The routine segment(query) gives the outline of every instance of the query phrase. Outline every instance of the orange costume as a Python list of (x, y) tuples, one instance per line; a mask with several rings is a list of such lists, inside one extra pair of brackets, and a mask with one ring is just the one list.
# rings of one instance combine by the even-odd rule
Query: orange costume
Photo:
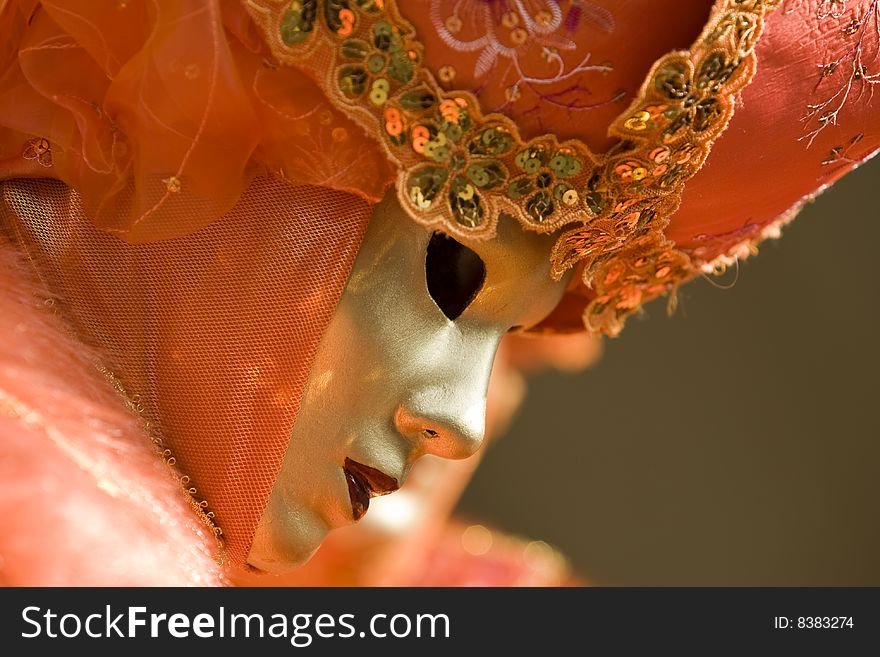
[[(22, 0), (0, 3), (0, 216), (4, 253), (0, 322), (5, 340), (0, 352), (0, 468), (6, 468), (0, 506), (16, 533), (0, 532), (0, 581), (11, 583), (218, 583), (222, 575), (209, 554), (242, 566), (287, 445), (315, 350), (345, 284), (374, 205), (391, 185), (412, 220), (452, 235), (491, 240), (499, 217), (510, 214), (525, 230), (554, 234), (553, 275), (575, 272), (562, 303), (534, 332), (616, 334), (641, 304), (750, 254), (816, 194), (880, 148), (880, 106), (872, 94), (880, 79), (880, 0), (683, 0), (675, 4), (636, 0), (230, 0), (67, 2)], [(51, 567), (28, 547), (38, 541), (65, 544), (85, 528), (81, 549)], [(191, 497), (188, 509), (151, 450), (153, 442)]]

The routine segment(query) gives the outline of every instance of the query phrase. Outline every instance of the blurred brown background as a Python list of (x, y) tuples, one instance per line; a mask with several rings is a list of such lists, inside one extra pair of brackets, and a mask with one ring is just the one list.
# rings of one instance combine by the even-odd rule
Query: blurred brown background
[[(600, 363), (577, 376), (551, 372), (531, 377), (529, 395), (509, 433), (492, 446), (460, 504), (459, 513), (525, 536), (543, 539), (562, 550), (586, 579), (604, 585), (880, 585), (880, 398), (880, 309), (875, 266), (880, 254), (880, 156), (849, 175), (805, 209), (778, 241), (764, 242), (759, 256), (742, 263), (735, 286), (724, 291), (701, 279), (681, 289), (679, 310), (669, 319), (662, 300), (649, 305), (645, 319), (632, 318), (620, 339), (607, 340)], [(732, 283), (733, 270), (717, 282)]]

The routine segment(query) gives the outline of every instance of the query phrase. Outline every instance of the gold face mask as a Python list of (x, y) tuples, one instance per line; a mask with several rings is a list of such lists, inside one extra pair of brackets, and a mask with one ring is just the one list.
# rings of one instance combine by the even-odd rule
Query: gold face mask
[(501, 217), (495, 240), (460, 243), (440, 234), (434, 234), (409, 219), (391, 194), (376, 209), (336, 311), (320, 342), (285, 457), (253, 540), (248, 563), (262, 570), (281, 574), (309, 559), (329, 530), (353, 523), (367, 511), (370, 497), (390, 493), (403, 485), (415, 460), (427, 454), (460, 460), (474, 453), (483, 441), (488, 381), (498, 343), (508, 330), (535, 325), (550, 313), (562, 296), (567, 280), (554, 282), (549, 275), (549, 253), (555, 238), (523, 231), (513, 219)]

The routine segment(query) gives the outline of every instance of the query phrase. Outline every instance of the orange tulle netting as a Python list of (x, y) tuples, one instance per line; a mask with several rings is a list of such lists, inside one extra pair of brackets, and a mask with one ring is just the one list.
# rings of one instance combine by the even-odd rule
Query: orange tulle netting
[(234, 561), (243, 562), (288, 442), (311, 361), (343, 287), (371, 213), (368, 203), (347, 193), (311, 186), (294, 186), (274, 178), (256, 178), (232, 211), (205, 229), (182, 238), (133, 246), (95, 227), (86, 216), (78, 194), (60, 182), (45, 180), (3, 182), (0, 224), (24, 248), (45, 286), (57, 296), (57, 307), (77, 336), (101, 352), (103, 369), (143, 419), (148, 434), (169, 452), (165, 456), (188, 478), (184, 483), (222, 532), (226, 547)]

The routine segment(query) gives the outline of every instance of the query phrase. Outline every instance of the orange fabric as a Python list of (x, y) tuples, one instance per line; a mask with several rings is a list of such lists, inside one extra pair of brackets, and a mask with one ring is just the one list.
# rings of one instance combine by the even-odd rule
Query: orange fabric
[[(667, 235), (681, 247), (704, 262), (727, 253), (747, 239), (757, 240), (764, 228), (778, 220), (874, 154), (880, 146), (880, 104), (876, 96), (880, 56), (880, 6), (876, 1), (855, 2), (842, 14), (831, 13), (832, 3), (799, 3), (770, 16), (766, 33), (757, 48), (760, 65), (753, 83), (743, 91), (741, 103), (726, 133), (720, 138), (703, 170), (686, 186), (682, 204), (667, 228)], [(855, 59), (876, 77), (873, 81), (854, 76)], [(824, 122), (821, 117), (839, 107), (841, 111)], [(840, 63), (827, 75), (822, 70), (839, 59)], [(830, 100), (827, 106), (814, 112), (810, 107)], [(854, 18), (862, 19), (857, 32), (852, 32)]]
[(254, 175), (270, 173), (297, 183), (315, 184), (356, 194), (374, 203), (379, 200), (393, 173), (371, 139), (330, 104), (304, 74), (272, 66), (240, 3), (193, 0), (170, 3), (97, 1), (47, 2), (7, 2), (0, 13), (2, 39), (0, 92), (0, 158), (21, 161), (24, 145), (36, 135), (51, 143), (51, 169), (32, 168), (27, 174), (56, 176), (80, 192), (85, 210), (95, 225), (134, 243), (179, 237), (207, 225), (232, 208)]
[(578, 139), (598, 153), (606, 151), (615, 142), (607, 136), (608, 126), (624, 111), (655, 61), (670, 51), (688, 49), (707, 21), (713, 0), (676, 0), (674, 12), (667, 3), (637, 0), (550, 1), (546, 0), (467, 2), (456, 0), (400, 0), (401, 13), (415, 26), (420, 41), (425, 44), (425, 62), (445, 89), (470, 91), (476, 95), (484, 112), (501, 112), (514, 120), (524, 138), (531, 139), (550, 132), (560, 139)]

